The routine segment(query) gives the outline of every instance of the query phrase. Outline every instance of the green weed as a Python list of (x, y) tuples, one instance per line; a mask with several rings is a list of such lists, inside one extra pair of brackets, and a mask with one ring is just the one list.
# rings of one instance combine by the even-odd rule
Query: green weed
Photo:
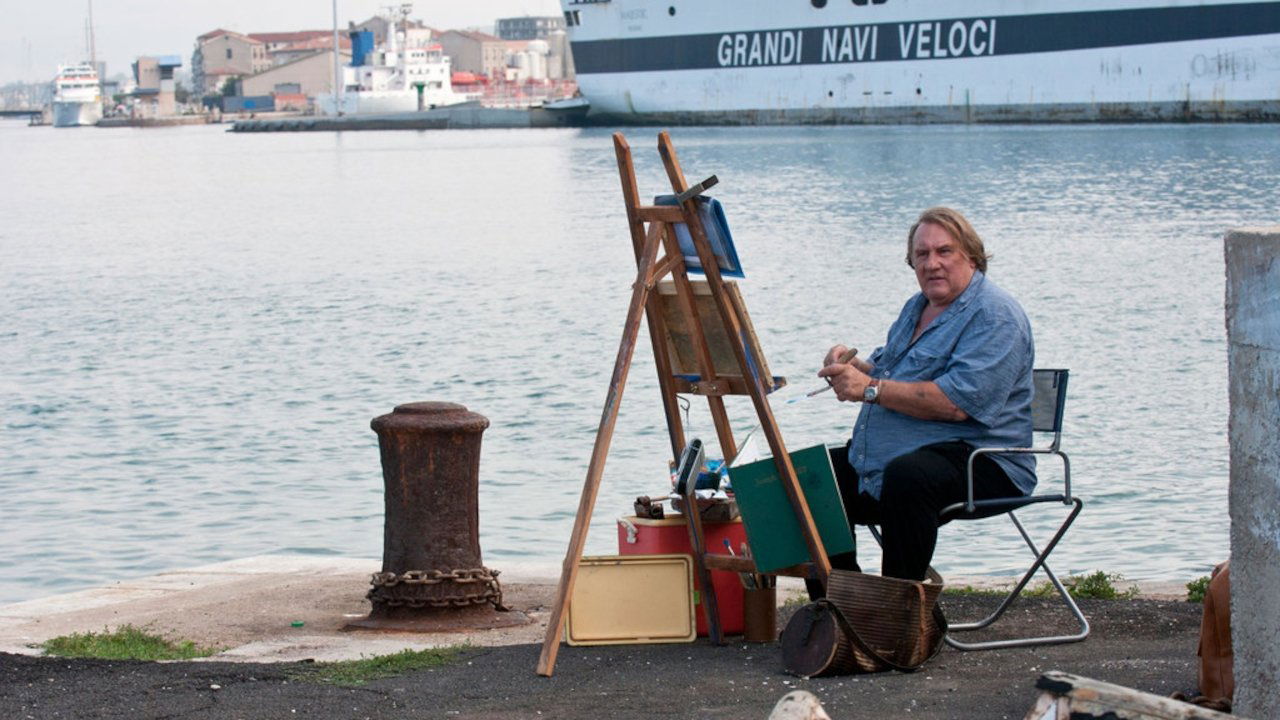
[(350, 687), (363, 685), (371, 680), (399, 675), (416, 670), (446, 665), (453, 660), (466, 645), (443, 648), (435, 648), (417, 651), (407, 649), (398, 653), (364, 658), (357, 660), (316, 663), (293, 674), (295, 679), (304, 681)]
[(944, 587), (941, 593), (949, 595), (984, 596), (1002, 596), (1007, 594), (1008, 590), (1002, 590), (995, 588), (976, 588), (970, 585), (963, 586), (952, 586)]
[(800, 607), (809, 603), (809, 595), (806, 593), (795, 593), (791, 594), (788, 594), (784, 600), (783, 607), (787, 608), (796, 607)]
[[(1100, 570), (1091, 574), (1071, 576), (1063, 579), (1063, 584), (1070, 595), (1076, 598), (1110, 599), (1127, 599), (1136, 597), (1139, 593), (1137, 586), (1133, 585), (1124, 590), (1118, 590), (1116, 586), (1125, 579), (1120, 573), (1106, 573)], [(1056, 590), (1050, 582), (1046, 581), (1035, 587), (1024, 590), (1023, 595), (1031, 597), (1042, 597), (1052, 595)]]
[(218, 648), (200, 647), (189, 641), (175, 641), (127, 624), (112, 631), (77, 633), (53, 638), (41, 644), (46, 654), (64, 657), (118, 660), (184, 660), (208, 656), (218, 652)]
[(1191, 581), (1186, 584), (1187, 594), (1187, 602), (1196, 603), (1203, 603), (1208, 590), (1211, 577), (1207, 575)]

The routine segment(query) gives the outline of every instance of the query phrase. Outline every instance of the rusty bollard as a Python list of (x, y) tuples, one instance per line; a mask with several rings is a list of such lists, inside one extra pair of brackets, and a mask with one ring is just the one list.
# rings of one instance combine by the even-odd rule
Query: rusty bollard
[(375, 418), (370, 425), (378, 435), (385, 488), (385, 521), (382, 571), (373, 575), (368, 596), (373, 608), (367, 620), (352, 624), (359, 627), (441, 630), (521, 624), (529, 621), (521, 612), (506, 612), (496, 572), (483, 566), (479, 538), (478, 486), (481, 435), (489, 425), (488, 419), (457, 404), (445, 402), (419, 402), (396, 406), (392, 413)]

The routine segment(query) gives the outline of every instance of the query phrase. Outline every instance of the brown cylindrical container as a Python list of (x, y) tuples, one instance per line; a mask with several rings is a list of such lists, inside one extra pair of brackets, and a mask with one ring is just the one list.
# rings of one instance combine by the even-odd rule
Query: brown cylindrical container
[(385, 616), (394, 611), (469, 607), (491, 602), (500, 606), (501, 598), (495, 575), (482, 565), (478, 521), (478, 476), (482, 434), (490, 420), (458, 404), (443, 402), (419, 402), (397, 406), (392, 413), (375, 418), (370, 427), (378, 434), (385, 487), (385, 522), (382, 572), (374, 575), (369, 597), (373, 605), (372, 617)]
[(743, 606), (744, 614), (744, 641), (756, 643), (771, 643), (777, 639), (776, 618), (777, 614), (776, 595), (776, 586), (744, 590)]

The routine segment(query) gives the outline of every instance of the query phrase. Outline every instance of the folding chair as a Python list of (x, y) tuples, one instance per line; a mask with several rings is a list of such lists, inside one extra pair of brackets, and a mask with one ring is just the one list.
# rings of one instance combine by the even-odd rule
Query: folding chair
[[(974, 450), (968, 459), (967, 470), (968, 487), (966, 500), (944, 508), (940, 514), (941, 520), (974, 520), (1003, 515), (1008, 516), (1035, 557), (1034, 561), (1015, 586), (992, 613), (985, 618), (974, 622), (950, 623), (945, 642), (959, 650), (978, 650), (1077, 642), (1085, 639), (1090, 631), (1089, 623), (1068, 591), (1045, 561), (1073, 523), (1083, 507), (1083, 501), (1071, 494), (1070, 460), (1060, 447), (1067, 384), (1069, 371), (1065, 369), (1035, 369), (1033, 373), (1034, 394), (1031, 407), (1034, 432), (1053, 433), (1052, 443), (1046, 447), (1016, 448), (987, 447)], [(954, 633), (977, 630), (989, 627), (999, 619), (1040, 569), (1044, 571), (1068, 609), (1079, 622), (1079, 631), (1069, 635), (1041, 636), (968, 643), (955, 639)], [(1010, 498), (975, 500), (973, 486), (974, 461), (981, 455), (1006, 453), (1055, 455), (1061, 458), (1064, 468), (1064, 488), (1062, 493), (1040, 494)], [(1038, 549), (1014, 511), (1038, 503), (1059, 503), (1073, 508), (1043, 550)], [(883, 544), (877, 528), (869, 527), (877, 543)], [(927, 571), (932, 578), (938, 576), (931, 566)]]

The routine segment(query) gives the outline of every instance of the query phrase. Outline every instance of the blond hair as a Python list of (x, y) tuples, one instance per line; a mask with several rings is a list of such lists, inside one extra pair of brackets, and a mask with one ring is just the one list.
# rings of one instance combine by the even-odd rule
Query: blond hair
[(983, 242), (968, 220), (959, 212), (950, 208), (938, 206), (924, 210), (909, 231), (906, 258), (907, 264), (914, 268), (913, 255), (914, 234), (922, 223), (930, 223), (941, 227), (958, 243), (962, 252), (974, 263), (977, 270), (986, 273), (987, 265), (992, 256), (985, 251)]

